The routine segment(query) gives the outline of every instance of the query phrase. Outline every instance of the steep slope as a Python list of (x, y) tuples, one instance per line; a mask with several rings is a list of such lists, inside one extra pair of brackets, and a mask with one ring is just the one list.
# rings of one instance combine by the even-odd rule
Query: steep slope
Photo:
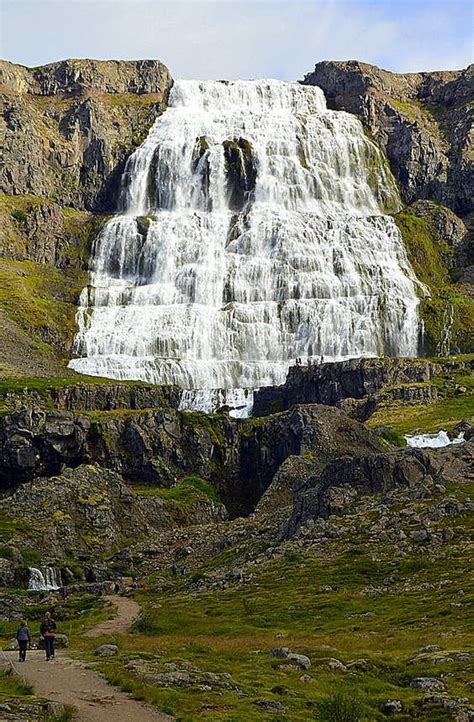
[(127, 156), (141, 141), (155, 118), (165, 107), (172, 80), (166, 67), (158, 61), (120, 61), (67, 60), (32, 69), (0, 61), (0, 94), (2, 130), (5, 135), (2, 162), (0, 168), (0, 191), (6, 194), (32, 194), (58, 201), (62, 205), (101, 212), (114, 210), (116, 185)]
[(158, 61), (109, 62), (86, 60), (68, 60), (37, 68), (27, 68), (0, 60), (0, 132), (3, 140), (0, 167), (0, 349), (0, 376), (72, 376), (65, 366), (70, 357), (75, 328), (75, 316), (80, 289), (88, 279), (86, 274), (92, 243), (103, 220), (101, 214), (115, 210), (117, 186), (125, 161), (135, 147), (140, 144), (157, 115), (165, 108), (172, 80), (166, 67)]
[(434, 199), (463, 215), (474, 210), (473, 140), (472, 135), (474, 89), (473, 80), (474, 65), (459, 71), (396, 74), (359, 61), (326, 61), (316, 64), (314, 71), (305, 76), (303, 83), (317, 85), (323, 89), (330, 107), (347, 110), (358, 115), (372, 136), (386, 152), (407, 204), (419, 199)]

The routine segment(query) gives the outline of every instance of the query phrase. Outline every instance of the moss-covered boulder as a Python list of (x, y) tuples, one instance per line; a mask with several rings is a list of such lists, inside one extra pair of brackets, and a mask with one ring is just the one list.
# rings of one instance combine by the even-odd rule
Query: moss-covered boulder
[(227, 180), (227, 190), (229, 201), (229, 207), (233, 210), (240, 211), (250, 199), (255, 186), (257, 170), (253, 156), (251, 142), (241, 137), (236, 139), (224, 141), (223, 145), (226, 164)]

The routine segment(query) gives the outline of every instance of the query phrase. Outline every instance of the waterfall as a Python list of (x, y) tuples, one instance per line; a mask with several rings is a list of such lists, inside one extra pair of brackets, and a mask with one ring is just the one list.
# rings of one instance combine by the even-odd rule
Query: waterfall
[(39, 568), (29, 567), (30, 576), (28, 586), (28, 590), (33, 591), (50, 591), (59, 589), (62, 584), (60, 572), (58, 572), (52, 567), (43, 567), (41, 572)]
[(417, 355), (418, 319), (417, 284), (395, 222), (380, 209), (398, 207), (395, 183), (377, 147), (364, 133), (359, 119), (347, 113), (328, 110), (321, 88), (270, 80), (254, 81), (177, 81), (172, 88), (169, 107), (156, 121), (144, 143), (129, 157), (122, 180), (119, 202), (121, 212), (106, 224), (93, 246), (90, 283), (80, 294), (75, 354), (70, 366), (78, 372), (119, 379), (137, 379), (159, 384), (179, 384), (184, 390), (182, 406), (210, 410), (223, 403), (248, 409), (253, 388), (284, 382), (288, 367), (298, 359), (331, 360), (384, 354), (406, 356)]
[(454, 323), (454, 308), (453, 303), (447, 302), (444, 310), (442, 324), (442, 332), (440, 340), (436, 348), (436, 356), (449, 356), (451, 349), (451, 343), (452, 331)]

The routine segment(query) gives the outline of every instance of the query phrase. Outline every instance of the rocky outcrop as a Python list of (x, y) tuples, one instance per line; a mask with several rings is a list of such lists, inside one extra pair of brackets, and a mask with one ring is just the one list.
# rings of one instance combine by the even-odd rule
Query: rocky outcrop
[(0, 418), (0, 483), (4, 488), (45, 476), (58, 475), (63, 468), (92, 462), (116, 472), (128, 482), (171, 487), (187, 474), (194, 474), (211, 482), (232, 514), (249, 513), (270, 484), (276, 472), (289, 456), (310, 456), (313, 472), (343, 453), (370, 453), (379, 449), (378, 437), (336, 408), (313, 405), (298, 407), (255, 424), (255, 420), (239, 421), (223, 416), (214, 417), (177, 411), (171, 407), (151, 410), (81, 413), (54, 410), (15, 411)]
[(367, 455), (363, 457), (344, 458), (328, 465), (322, 472), (295, 489), (294, 510), (284, 530), (284, 535), (291, 538), (300, 527), (319, 518), (327, 518), (331, 515), (341, 513), (348, 504), (353, 502), (357, 493), (372, 494), (385, 494), (397, 488), (418, 488), (417, 493), (431, 484), (465, 483), (474, 481), (474, 443), (470, 441), (460, 445), (449, 446), (442, 449), (408, 449), (386, 454)]
[(31, 410), (15, 412), (0, 419), (0, 485), (6, 487), (28, 481), (40, 475), (51, 475), (59, 473), (64, 465), (75, 467), (86, 459), (85, 443), (91, 422), (85, 417), (75, 416), (70, 412)]
[(368, 453), (379, 448), (379, 441), (377, 436), (361, 424), (351, 419), (343, 412), (333, 407), (312, 404), (293, 407), (290, 411), (268, 417), (263, 424), (250, 420), (241, 427), (240, 438), (238, 478), (242, 496), (246, 503), (245, 511), (251, 511), (275, 478), (275, 484), (270, 495), (270, 499), (278, 487), (291, 487), (294, 477), (290, 462), (283, 467), (283, 462), (296, 456), (310, 460), (313, 469), (320, 469), (331, 460), (345, 454)]
[(118, 183), (127, 157), (141, 143), (154, 120), (165, 109), (172, 80), (166, 67), (158, 61), (111, 61), (67, 60), (38, 68), (31, 69), (2, 62), (0, 66), (0, 108), (4, 138), (2, 161), (0, 165), (0, 191), (7, 194), (31, 194), (57, 200), (61, 205), (101, 212), (110, 212), (116, 209)]
[[(156, 495), (140, 496), (124, 483), (121, 477), (113, 471), (86, 465), (73, 469), (65, 469), (62, 474), (36, 480), (20, 486), (13, 495), (3, 499), (0, 503), (1, 514), (8, 516), (12, 525), (18, 520), (24, 528), (17, 540), (13, 537), (11, 543), (17, 541), (24, 548), (40, 549), (43, 557), (52, 560), (86, 558), (88, 554), (101, 555), (111, 553), (129, 540), (138, 541), (148, 539), (158, 531), (184, 523), (185, 515), (179, 513), (179, 506)], [(197, 523), (206, 523), (225, 520), (226, 516), (224, 507), (210, 499), (203, 493), (194, 491), (187, 517)]]
[(142, 384), (138, 382), (131, 383), (107, 381), (105, 380), (97, 383), (73, 383), (62, 386), (46, 386), (40, 390), (32, 390), (27, 387), (14, 391), (10, 390), (0, 391), (0, 398), (4, 406), (13, 410), (19, 410), (32, 407), (48, 409), (52, 406), (59, 411), (90, 411), (133, 410), (159, 408), (178, 408), (182, 391), (177, 386), (157, 386)]
[[(444, 243), (457, 254), (470, 252), (474, 254), (474, 249), (468, 247), (469, 241), (467, 228), (463, 221), (453, 212), (449, 209), (434, 202), (429, 200), (419, 200), (406, 208), (404, 212), (418, 217), (427, 219), (431, 225), (435, 236), (438, 243)], [(456, 255), (454, 260), (460, 262)]]
[[(472, 367), (472, 361), (462, 361), (446, 364), (437, 363), (423, 359), (368, 358), (366, 359), (353, 359), (340, 362), (306, 366), (297, 365), (290, 367), (285, 384), (275, 387), (264, 387), (256, 391), (254, 405), (254, 416), (262, 416), (289, 408), (295, 404), (319, 404), (338, 405), (346, 399), (365, 400), (363, 404), (355, 404), (353, 410), (358, 419), (366, 419), (376, 409), (378, 402), (400, 399), (406, 402), (413, 401), (431, 402), (436, 396), (436, 390), (428, 383), (443, 372), (452, 371), (457, 367), (469, 372)], [(427, 384), (423, 387), (409, 386), (421, 383)]]
[(139, 94), (163, 94), (168, 91), (171, 80), (168, 70), (164, 64), (157, 60), (119, 61), (114, 60), (106, 61), (90, 59), (67, 59), (35, 68), (30, 68), (5, 61), (0, 61), (0, 84), (13, 92), (47, 96), (80, 95), (90, 91), (118, 94), (124, 93)]
[(472, 130), (473, 110), (469, 104), (473, 97), (473, 65), (461, 71), (396, 74), (356, 61), (327, 61), (316, 64), (313, 72), (306, 75), (303, 83), (320, 86), (325, 93), (329, 107), (357, 114), (371, 135), (386, 152), (395, 176), (399, 182), (406, 202), (410, 203), (419, 199), (435, 199), (462, 215), (473, 210), (474, 187), (473, 182)]

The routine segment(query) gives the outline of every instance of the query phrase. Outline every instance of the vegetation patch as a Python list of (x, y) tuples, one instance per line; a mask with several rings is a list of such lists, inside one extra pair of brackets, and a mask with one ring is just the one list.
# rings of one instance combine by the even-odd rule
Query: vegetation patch
[(453, 258), (452, 248), (444, 241), (438, 238), (435, 230), (428, 218), (421, 218), (404, 211), (394, 216), (403, 238), (408, 257), (417, 277), (429, 290), (429, 298), (421, 292), (420, 313), (423, 324), (423, 347), (427, 355), (437, 354), (441, 355), (451, 352), (471, 352), (474, 335), (474, 297), (463, 292), (463, 288), (454, 285), (450, 274)]

